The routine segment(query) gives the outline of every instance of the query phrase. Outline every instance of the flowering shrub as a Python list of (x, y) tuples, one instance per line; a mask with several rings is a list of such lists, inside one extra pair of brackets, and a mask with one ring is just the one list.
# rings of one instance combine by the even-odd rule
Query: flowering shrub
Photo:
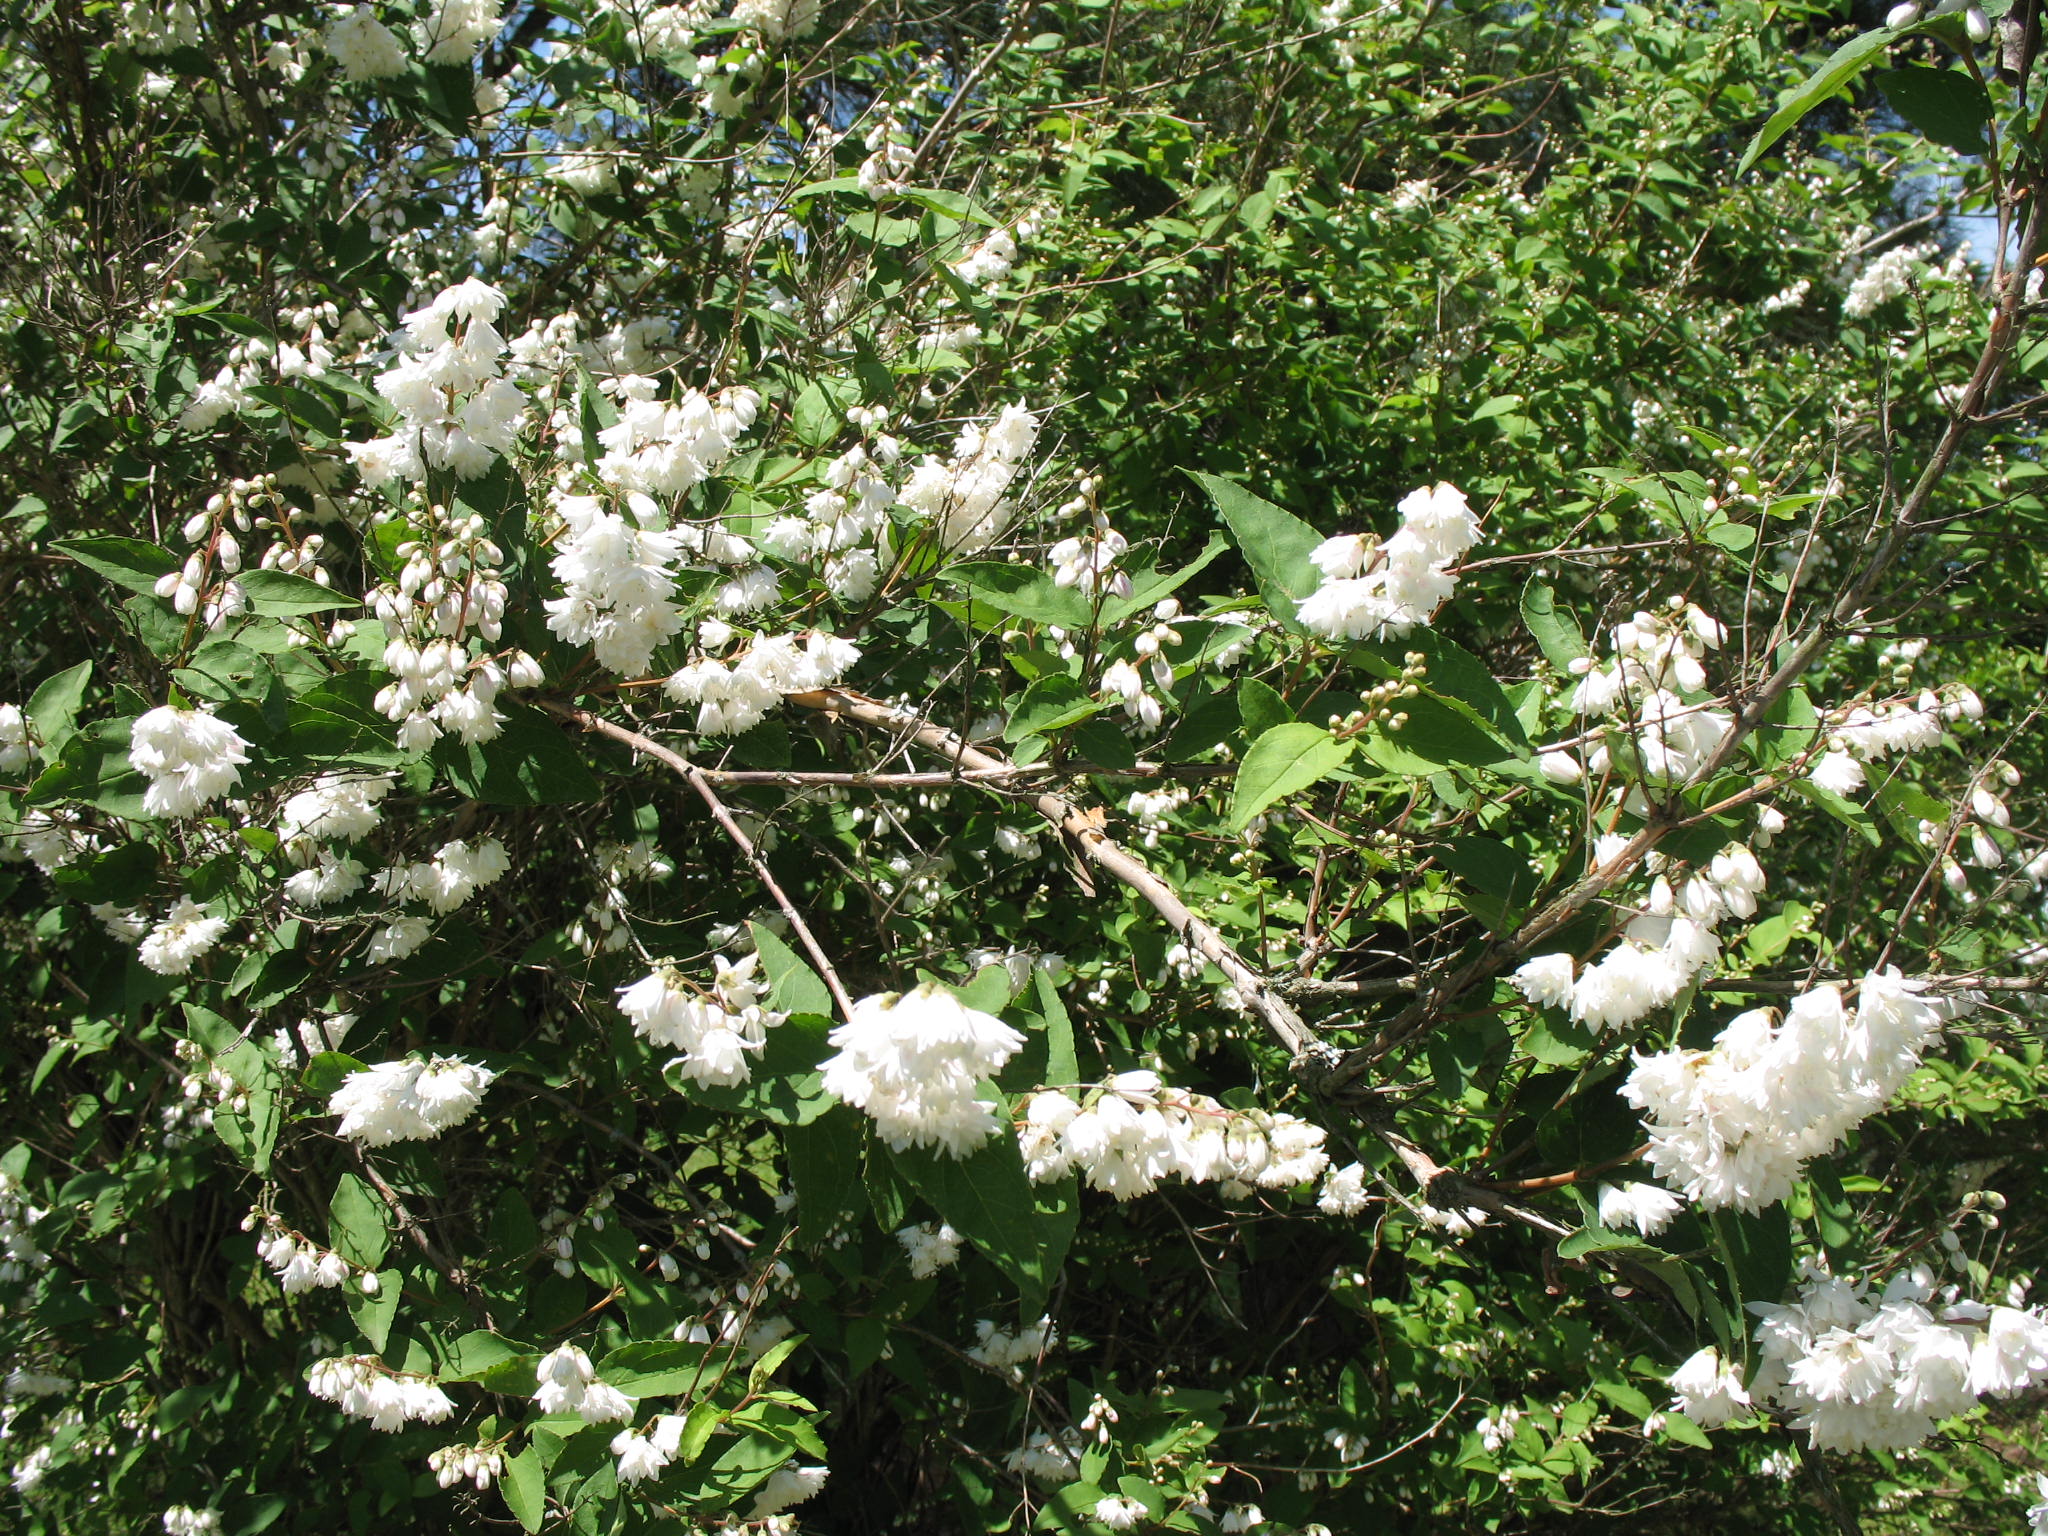
[[(1821, 7), (969, 6), (374, 0), (314, 12), (137, 1), (6, 8), (0, 414), (10, 626), (0, 696), (7, 1128), (0, 1140), (0, 1351), (10, 1530), (257, 1532), (1579, 1529), (1603, 1522), (1803, 1530), (2009, 1527), (2041, 1493), (2048, 1317), (2033, 1305), (2047, 853), (2039, 823), (2039, 160), (2027, 109), (2039, 19), (1907, 6), (1851, 37)], [(1977, 255), (1958, 247), (1957, 210), (1997, 224)]]

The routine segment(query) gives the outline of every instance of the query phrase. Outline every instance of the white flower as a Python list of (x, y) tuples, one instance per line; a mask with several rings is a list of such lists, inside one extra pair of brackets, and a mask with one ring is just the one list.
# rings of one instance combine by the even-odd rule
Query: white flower
[(146, 813), (171, 820), (196, 815), (207, 802), (224, 794), (240, 780), (239, 766), (248, 761), (247, 745), (231, 725), (202, 710), (186, 710), (166, 705), (151, 710), (133, 722), (129, 762), (151, 780), (143, 798)]
[(207, 916), (203, 908), (189, 898), (181, 898), (140, 943), (138, 957), (143, 965), (162, 975), (186, 975), (193, 964), (211, 950), (228, 929), (227, 920)]
[(1023, 1036), (992, 1015), (967, 1008), (947, 990), (927, 982), (907, 994), (880, 994), (856, 1001), (848, 1021), (835, 1028), (828, 1039), (839, 1051), (822, 1065), (824, 1088), (846, 1102), (867, 1111), (892, 1149), (937, 1146), (956, 1157), (964, 1157), (998, 1130), (997, 1106), (976, 1097), (976, 1082), (995, 1073), (1024, 1043)]
[(403, 75), (408, 67), (408, 61), (396, 36), (378, 20), (372, 5), (360, 4), (329, 26), (325, 35), (327, 49), (350, 80), (358, 82)]
[(793, 1463), (785, 1463), (774, 1471), (757, 1491), (754, 1502), (745, 1518), (749, 1521), (764, 1520), (814, 1496), (828, 1479), (828, 1468), (821, 1466), (798, 1466)]
[(1134, 1528), (1148, 1515), (1145, 1505), (1137, 1500), (1120, 1496), (1107, 1496), (1094, 1505), (1092, 1512), (1094, 1520), (1113, 1530), (1125, 1530)]
[(1717, 1349), (1709, 1345), (1688, 1358), (1667, 1380), (1673, 1392), (1672, 1407), (1703, 1428), (1715, 1428), (1744, 1413), (1750, 1406), (1750, 1400), (1739, 1373), (1723, 1361)]
[(1866, 785), (1864, 770), (1854, 757), (1844, 751), (1828, 751), (1814, 762), (1808, 772), (1809, 780), (1821, 788), (1843, 796), (1852, 795)]
[(426, 1062), (408, 1059), (379, 1064), (350, 1073), (330, 1097), (328, 1112), (342, 1117), (335, 1133), (373, 1147), (403, 1140), (433, 1139), (467, 1119), (497, 1074), (485, 1068), (453, 1058), (437, 1056)]
[(1532, 958), (1516, 970), (1511, 977), (1512, 984), (1532, 1003), (1541, 1006), (1564, 1006), (1571, 1001), (1573, 992), (1574, 968), (1572, 956), (1567, 953), (1552, 953)]
[(35, 756), (35, 747), (29, 736), (28, 724), (18, 705), (0, 704), (0, 772), (15, 773), (29, 765)]
[(1318, 1208), (1327, 1214), (1350, 1217), (1362, 1214), (1369, 1204), (1364, 1188), (1365, 1172), (1363, 1165), (1355, 1162), (1340, 1168), (1333, 1168), (1328, 1172), (1317, 1202)]
[(617, 1459), (616, 1476), (623, 1486), (656, 1477), (669, 1464), (670, 1459), (652, 1440), (629, 1429), (618, 1432), (610, 1443), (610, 1448)]
[(895, 1238), (904, 1248), (909, 1259), (911, 1275), (915, 1279), (928, 1278), (939, 1270), (955, 1263), (959, 1259), (961, 1235), (948, 1224), (919, 1223), (896, 1231)]
[(1657, 1186), (1644, 1183), (1633, 1183), (1620, 1186), (1601, 1184), (1597, 1191), (1597, 1209), (1601, 1225), (1612, 1231), (1618, 1231), (1624, 1226), (1632, 1226), (1642, 1235), (1651, 1236), (1663, 1230), (1684, 1206), (1682, 1200)]

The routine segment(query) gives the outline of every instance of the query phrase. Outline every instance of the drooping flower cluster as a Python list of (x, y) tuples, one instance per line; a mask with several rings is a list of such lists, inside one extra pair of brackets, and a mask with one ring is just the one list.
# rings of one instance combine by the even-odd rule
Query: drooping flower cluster
[(1631, 1227), (1644, 1236), (1652, 1236), (1663, 1230), (1684, 1206), (1682, 1200), (1659, 1186), (1637, 1182), (1617, 1185), (1600, 1184), (1596, 1192), (1597, 1211), (1600, 1224), (1611, 1232)]
[(320, 1360), (312, 1367), (307, 1380), (308, 1390), (315, 1396), (334, 1403), (349, 1417), (366, 1419), (379, 1431), (396, 1432), (408, 1421), (440, 1423), (454, 1413), (454, 1403), (430, 1378), (389, 1368), (377, 1355), (347, 1355)]
[(609, 1447), (616, 1458), (616, 1475), (621, 1485), (629, 1485), (657, 1477), (669, 1464), (679, 1449), (681, 1434), (687, 1421), (680, 1415), (657, 1415), (642, 1432), (624, 1428), (610, 1440)]
[(633, 1399), (598, 1378), (593, 1364), (579, 1347), (563, 1344), (542, 1358), (536, 1368), (538, 1387), (532, 1399), (543, 1414), (576, 1412), (587, 1423), (622, 1422), (630, 1420), (634, 1411)]
[(1893, 247), (1869, 262), (1851, 283), (1843, 301), (1842, 313), (1849, 318), (1866, 318), (1886, 303), (1905, 294), (1917, 272), (1931, 259), (1939, 255), (1939, 246), (1931, 242)]
[(618, 421), (596, 433), (602, 452), (594, 467), (603, 483), (621, 493), (640, 492), (652, 497), (674, 496), (707, 480), (725, 464), (758, 416), (761, 397), (751, 388), (736, 385), (711, 393), (691, 387), (673, 404), (659, 399), (659, 381), (634, 374), (607, 381), (607, 391), (617, 397)]
[(502, 1478), (504, 1463), (502, 1454), (496, 1447), (481, 1445), (458, 1445), (439, 1448), (428, 1456), (428, 1468), (435, 1474), (438, 1485), (445, 1489), (465, 1480), (470, 1481), (478, 1491), (486, 1490), (495, 1478)]
[(346, 773), (323, 775), (306, 789), (289, 797), (281, 809), (277, 828), (280, 853), (298, 869), (282, 883), (286, 896), (301, 907), (316, 908), (345, 900), (363, 888), (366, 867), (356, 858), (327, 844), (363, 839), (380, 824), (379, 802), (391, 791), (391, 781), (387, 777)]
[(904, 1227), (895, 1233), (895, 1238), (904, 1248), (909, 1261), (911, 1275), (915, 1279), (926, 1278), (957, 1262), (960, 1254), (961, 1235), (948, 1224), (927, 1222)]
[(501, 24), (499, 0), (434, 0), (427, 13), (414, 27), (415, 36), (425, 62), (432, 64), (467, 65), (481, 46), (496, 35)]
[(789, 1461), (776, 1469), (760, 1486), (745, 1519), (749, 1521), (766, 1521), (795, 1505), (808, 1500), (824, 1486), (829, 1474), (823, 1465), (801, 1466)]
[(131, 729), (130, 765), (151, 780), (144, 794), (144, 810), (151, 816), (174, 819), (196, 816), (207, 803), (221, 796), (239, 782), (241, 765), (249, 762), (247, 744), (231, 724), (202, 709), (184, 709), (165, 704), (137, 718)]
[(631, 677), (646, 670), (654, 650), (680, 632), (685, 618), (673, 600), (682, 543), (681, 534), (648, 524), (637, 525), (593, 496), (563, 496), (554, 504), (569, 533), (550, 565), (563, 587), (563, 595), (546, 603), (548, 629), (568, 643), (590, 644), (599, 662), (609, 670)]
[(681, 1053), (668, 1064), (699, 1085), (732, 1085), (750, 1079), (749, 1055), (763, 1049), (767, 1030), (783, 1022), (786, 1015), (761, 1006), (769, 988), (765, 979), (758, 979), (759, 953), (734, 962), (714, 956), (714, 979), (709, 990), (691, 984), (676, 970), (666, 965), (619, 991), (619, 1008), (632, 1022), (636, 1034)]
[(1780, 1021), (1776, 1009), (1762, 1008), (1740, 1013), (1721, 1030), (1711, 1051), (1674, 1050), (1638, 1057), (1622, 1094), (1644, 1114), (1650, 1142), (1648, 1160), (1659, 1177), (1698, 1204), (1755, 1211), (1789, 1197), (1806, 1160), (1829, 1151), (1855, 1125), (1882, 1108), (1912, 1072), (1945, 1020), (1965, 1010), (1970, 1001), (1960, 994), (1940, 999), (1925, 992), (1923, 984), (1889, 968), (1863, 977), (1852, 1012), (1838, 983), (1826, 983), (1794, 998)]
[[(1646, 862), (1656, 873), (1645, 905), (1626, 926), (1622, 941), (1575, 975), (1570, 954), (1554, 953), (1534, 957), (1514, 972), (1513, 983), (1533, 1004), (1569, 1007), (1572, 1017), (1596, 1029), (1627, 1025), (1674, 1001), (1687, 984), (1720, 957), (1721, 945), (1716, 929), (1725, 917), (1752, 917), (1766, 882), (1762, 868), (1745, 844), (1730, 843), (1707, 864), (1676, 880), (1662, 873), (1667, 861), (1653, 853)], [(1606, 864), (1627, 840), (1610, 833), (1596, 842), (1595, 863)]]
[(345, 446), (364, 483), (375, 487), (395, 478), (417, 482), (431, 469), (451, 470), (466, 480), (486, 474), (497, 456), (510, 452), (527, 417), (527, 396), (502, 373), (506, 343), (493, 324), (507, 300), (501, 291), (473, 276), (441, 292), (423, 308), (407, 314), (394, 340), (395, 364), (374, 381), (378, 392), (398, 411), (401, 425), (390, 436)]
[(1942, 1420), (1971, 1411), (1983, 1397), (2011, 1397), (2048, 1380), (2048, 1321), (2039, 1308), (1992, 1306), (1958, 1296), (1952, 1286), (1939, 1292), (1925, 1267), (1897, 1275), (1876, 1295), (1866, 1282), (1839, 1279), (1811, 1259), (1805, 1268), (1795, 1303), (1751, 1303), (1762, 1363), (1748, 1385), (1709, 1348), (1689, 1358), (1670, 1379), (1675, 1407), (1706, 1428), (1767, 1406), (1787, 1415), (1815, 1449), (1903, 1451), (1928, 1439)]
[(975, 554), (990, 547), (1007, 531), (1018, 510), (1007, 497), (1010, 486), (1035, 445), (1039, 427), (1037, 418), (1021, 404), (1006, 405), (991, 423), (971, 423), (961, 430), (949, 460), (925, 456), (911, 473), (899, 496), (902, 504), (933, 524), (939, 549), (948, 554)]
[(937, 1146), (956, 1158), (968, 1155), (998, 1130), (997, 1106), (976, 1096), (976, 1082), (995, 1073), (1024, 1043), (1024, 1036), (991, 1014), (966, 1007), (949, 991), (929, 981), (906, 993), (873, 995), (856, 1001), (848, 1020), (833, 1030), (828, 1041), (839, 1050), (822, 1065), (824, 1088), (845, 1102), (866, 1111), (891, 1149)]
[(187, 897), (179, 900), (162, 919), (155, 923), (138, 946), (138, 958), (145, 967), (162, 975), (186, 975), (197, 961), (213, 949), (230, 926), (226, 919), (209, 916), (203, 907)]
[(839, 682), (858, 662), (861, 652), (855, 643), (817, 631), (804, 638), (791, 634), (758, 638), (746, 651), (729, 661), (706, 655), (688, 663), (667, 680), (664, 691), (675, 702), (699, 706), (695, 729), (703, 735), (738, 735), (756, 726), (788, 695), (813, 691)]
[(1457, 578), (1450, 568), (1480, 539), (1479, 525), (1463, 494), (1448, 482), (1411, 492), (1397, 506), (1403, 522), (1399, 530), (1382, 544), (1369, 535), (1342, 535), (1322, 542), (1309, 556), (1323, 576), (1322, 585), (1299, 606), (1300, 623), (1328, 640), (1352, 641), (1374, 637), (1396, 638), (1429, 621), (1437, 608), (1453, 593)]
[(1163, 1179), (1177, 1175), (1189, 1182), (1219, 1182), (1227, 1193), (1245, 1195), (1255, 1188), (1288, 1189), (1317, 1178), (1328, 1167), (1323, 1128), (1290, 1115), (1259, 1110), (1235, 1112), (1208, 1096), (1167, 1089), (1156, 1072), (1141, 1070), (1118, 1074), (1102, 1085), (1074, 1094), (1050, 1089), (1031, 1096), (1017, 1132), (1029, 1177), (1040, 1183), (1077, 1173), (1092, 1187), (1124, 1200), (1152, 1192)]
[(363, 82), (402, 75), (408, 69), (408, 61), (398, 38), (378, 20), (373, 5), (360, 2), (328, 27), (324, 40), (328, 50), (350, 81)]
[(315, 1289), (340, 1287), (349, 1279), (350, 1268), (338, 1253), (322, 1250), (317, 1244), (274, 1224), (257, 1243), (258, 1257), (271, 1268), (282, 1290), (289, 1296)]
[(1604, 668), (1585, 656), (1571, 664), (1580, 679), (1572, 695), (1572, 706), (1584, 716), (1617, 715), (1628, 729), (1623, 735), (1600, 730), (1586, 758), (1586, 769), (1597, 777), (1617, 766), (1655, 784), (1689, 783), (1715, 755), (1732, 727), (1732, 717), (1681, 696), (1701, 693), (1707, 683), (1703, 657), (1726, 642), (1727, 628), (1695, 605), (1674, 594), (1659, 612), (1638, 611), (1611, 630), (1612, 662)]
[(177, 1505), (163, 1511), (161, 1519), (165, 1536), (214, 1536), (221, 1528), (219, 1511), (211, 1509), (197, 1509), (189, 1506)]
[(470, 1117), (496, 1074), (488, 1069), (453, 1058), (436, 1056), (426, 1061), (407, 1059), (378, 1064), (350, 1073), (330, 1097), (328, 1112), (341, 1117), (336, 1134), (375, 1147), (405, 1140), (433, 1139)]
[(31, 1204), (18, 1180), (10, 1173), (0, 1169), (0, 1282), (17, 1282), (25, 1278), (30, 1271), (47, 1267), (50, 1262), (49, 1256), (34, 1240), (33, 1228), (48, 1212)]

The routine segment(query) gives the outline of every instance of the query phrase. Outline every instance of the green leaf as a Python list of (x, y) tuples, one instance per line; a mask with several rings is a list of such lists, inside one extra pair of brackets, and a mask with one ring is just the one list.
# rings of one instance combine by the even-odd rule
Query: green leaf
[(1236, 778), (1227, 824), (1232, 830), (1242, 831), (1253, 819), (1275, 803), (1341, 769), (1353, 753), (1354, 743), (1334, 739), (1326, 728), (1304, 722), (1279, 725), (1265, 732), (1247, 751)]
[(1864, 807), (1835, 792), (1802, 777), (1791, 781), (1789, 787), (1795, 792), (1826, 810), (1829, 815), (1855, 831), (1874, 847), (1883, 847), (1882, 834), (1875, 820)]
[(783, 1144), (796, 1199), (800, 1235), (807, 1246), (817, 1247), (862, 1206), (861, 1175), (861, 1125), (855, 1113), (841, 1108), (821, 1115), (806, 1124), (791, 1125), (783, 1131)]
[(783, 1363), (806, 1340), (807, 1335), (799, 1333), (781, 1339), (764, 1352), (748, 1369), (747, 1391), (750, 1396), (759, 1394)]
[(1238, 684), (1237, 701), (1247, 739), (1256, 740), (1277, 727), (1294, 721), (1297, 717), (1279, 693), (1268, 685), (1254, 678), (1246, 678)]
[(1213, 535), (1204, 549), (1189, 563), (1171, 572), (1154, 571), (1147, 573), (1132, 570), (1132, 593), (1127, 597), (1109, 599), (1103, 603), (1101, 617), (1104, 625), (1112, 625), (1153, 607), (1162, 599), (1176, 591), (1230, 548), (1230, 544), (1219, 535)]
[(153, 596), (156, 580), (181, 568), (181, 562), (168, 551), (157, 545), (136, 539), (119, 537), (91, 537), (54, 542), (51, 546), (114, 584), (135, 592)]
[(830, 1018), (834, 1012), (834, 1001), (829, 990), (817, 973), (770, 929), (757, 921), (747, 924), (771, 987), (768, 1003), (774, 1010), (790, 1014), (809, 1014)]
[(1015, 743), (1032, 736), (1045, 736), (1090, 718), (1106, 707), (1105, 702), (1092, 697), (1075, 681), (1063, 673), (1052, 673), (1034, 680), (1018, 702), (1003, 735), (1006, 742)]
[(1568, 612), (1558, 608), (1553, 588), (1540, 580), (1532, 579), (1525, 588), (1521, 600), (1521, 610), (1525, 624), (1547, 659), (1561, 672), (1568, 672), (1572, 662), (1587, 655), (1586, 643), (1575, 620)]
[(24, 711), (41, 741), (45, 758), (57, 756), (76, 730), (76, 721), (94, 665), (88, 659), (44, 680), (33, 692)]
[(637, 1399), (688, 1394), (708, 1376), (715, 1377), (716, 1372), (707, 1372), (706, 1360), (721, 1347), (702, 1343), (659, 1340), (625, 1344), (604, 1356), (597, 1368), (602, 1379)]
[(1899, 35), (1881, 28), (1857, 37), (1839, 48), (1808, 79), (1787, 95), (1747, 148), (1735, 170), (1738, 176), (1747, 171), (1812, 109), (1839, 92)]
[(500, 706), (507, 718), (501, 736), (480, 746), (468, 745), (446, 736), (435, 746), (434, 757), (458, 792), (487, 804), (523, 806), (582, 802), (599, 798), (601, 785), (561, 726), (531, 707), (505, 703), (501, 695)]
[(334, 1250), (353, 1265), (374, 1270), (387, 1250), (389, 1241), (385, 1205), (370, 1185), (354, 1173), (344, 1172), (339, 1176), (329, 1207), (329, 1238)]
[(1067, 1084), (1080, 1080), (1072, 1023), (1055, 986), (1045, 971), (1034, 971), (1034, 992), (1046, 1032), (1046, 1083)]
[(1062, 1263), (1072, 1232), (1072, 1217), (1052, 1196), (1041, 1210), (1040, 1192), (1028, 1181), (1014, 1135), (1001, 1134), (964, 1159), (917, 1147), (891, 1153), (894, 1168), (943, 1219), (970, 1240), (1019, 1289), (1027, 1312), (1041, 1305)]
[(1985, 129), (1992, 119), (1993, 106), (1985, 86), (1959, 70), (1913, 65), (1878, 73), (1874, 82), (1892, 108), (1934, 142), (1968, 155), (1979, 155), (1985, 150)]
[(1274, 617), (1294, 633), (1304, 633), (1297, 616), (1297, 605), (1321, 585), (1321, 573), (1309, 560), (1310, 553), (1323, 541), (1323, 535), (1302, 520), (1229, 480), (1195, 470), (1184, 470), (1208, 495), (1231, 530)]
[(1666, 1416), (1662, 1433), (1668, 1438), (1680, 1443), (1710, 1450), (1712, 1443), (1707, 1433), (1682, 1413), (1674, 1412)]
[(691, 1465), (702, 1456), (711, 1438), (726, 1417), (724, 1411), (711, 1401), (700, 1401), (691, 1408), (679, 1438), (675, 1462), (680, 1465)]
[(377, 1273), (378, 1290), (374, 1295), (363, 1292), (357, 1278), (352, 1275), (344, 1284), (348, 1308), (359, 1332), (370, 1345), (373, 1352), (381, 1354), (388, 1345), (390, 1331), (399, 1307), (403, 1277), (396, 1269)]
[(939, 580), (962, 587), (973, 599), (1006, 614), (1030, 622), (1056, 625), (1066, 630), (1086, 630), (1096, 619), (1090, 599), (1073, 587), (1058, 587), (1050, 574), (1031, 566), (992, 562), (970, 562), (951, 566), (939, 573)]
[(237, 579), (248, 599), (251, 610), (261, 616), (286, 617), (361, 606), (356, 599), (332, 591), (307, 578), (281, 571), (258, 569), (242, 573)]
[[(1782, 1203), (1752, 1214), (1726, 1209), (1715, 1211), (1710, 1219), (1715, 1243), (1731, 1285), (1733, 1310), (1740, 1317), (1749, 1302), (1780, 1302), (1794, 1275), (1793, 1248), (1790, 1219)], [(1746, 1323), (1739, 1336), (1747, 1337)]]
[(538, 1446), (529, 1443), (528, 1448), (507, 1460), (500, 1484), (508, 1508), (526, 1532), (539, 1533), (546, 1514), (546, 1475)]

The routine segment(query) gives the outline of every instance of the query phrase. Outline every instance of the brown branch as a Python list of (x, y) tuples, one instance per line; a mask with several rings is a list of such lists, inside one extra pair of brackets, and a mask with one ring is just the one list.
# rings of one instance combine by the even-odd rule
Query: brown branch
[[(1169, 884), (1105, 833), (1100, 810), (1086, 812), (1059, 794), (1048, 791), (1031, 796), (1031, 803), (1041, 816), (1059, 830), (1071, 854), (1108, 873), (1143, 897), (1181, 938), (1224, 972), (1246, 1003), (1294, 1058), (1297, 1073), (1313, 1063), (1305, 1077), (1313, 1078), (1327, 1065), (1329, 1050), (1265, 977), (1236, 953), (1215, 927), (1194, 913)], [(995, 770), (1009, 766), (1003, 759), (910, 712), (840, 689), (824, 689), (787, 697), (789, 703), (895, 733), (967, 770)]]
[(782, 889), (754, 843), (741, 828), (707, 781), (704, 771), (675, 752), (642, 735), (573, 706), (543, 700), (542, 707), (592, 733), (608, 736), (669, 767), (692, 786), (730, 839), (734, 842), (777, 904), (812, 959), (844, 1018), (851, 1018), (852, 1002), (832, 963), (788, 895)]

